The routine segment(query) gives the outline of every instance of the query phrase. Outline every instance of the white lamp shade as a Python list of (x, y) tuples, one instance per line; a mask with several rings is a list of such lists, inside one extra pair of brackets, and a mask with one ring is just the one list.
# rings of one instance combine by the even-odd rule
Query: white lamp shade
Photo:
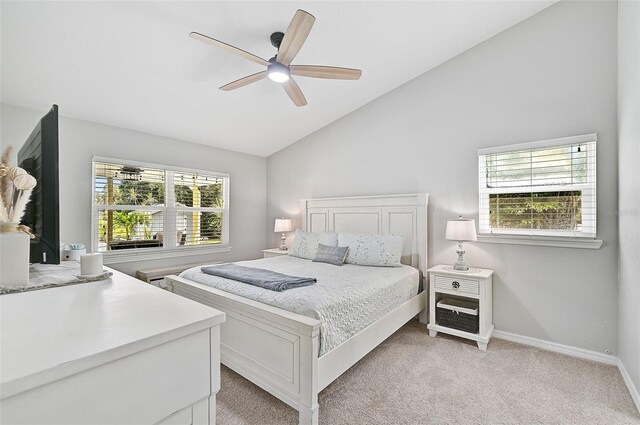
[(445, 238), (448, 240), (461, 241), (475, 241), (477, 240), (475, 223), (475, 219), (468, 219), (458, 218), (460, 219), (450, 220), (447, 221), (446, 232)]
[(275, 221), (274, 232), (287, 232), (292, 231), (292, 226), (291, 219), (287, 219), (283, 218), (280, 219), (276, 218)]

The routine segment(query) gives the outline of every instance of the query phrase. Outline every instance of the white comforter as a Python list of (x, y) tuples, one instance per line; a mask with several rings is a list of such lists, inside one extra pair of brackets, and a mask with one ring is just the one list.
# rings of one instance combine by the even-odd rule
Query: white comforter
[(314, 285), (277, 292), (247, 284), (202, 273), (199, 266), (180, 273), (181, 277), (296, 313), (321, 320), (320, 337), (320, 356), (328, 352), (389, 312), (417, 294), (419, 285), (419, 273), (417, 269), (408, 266), (394, 267), (375, 267), (346, 264), (341, 267), (288, 256), (281, 256), (256, 260), (239, 262), (235, 264), (272, 270), (290, 275), (315, 278), (319, 281)]

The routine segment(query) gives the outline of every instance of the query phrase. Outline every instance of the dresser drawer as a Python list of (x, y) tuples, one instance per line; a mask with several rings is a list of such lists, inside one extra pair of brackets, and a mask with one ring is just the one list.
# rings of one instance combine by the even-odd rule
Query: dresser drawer
[[(207, 399), (211, 394), (211, 353), (210, 330), (206, 329), (133, 354), (111, 362), (13, 396), (0, 401), (0, 422), (10, 424), (52, 424), (77, 425), (101, 423), (106, 424), (153, 424), (192, 404), (196, 400)], [(169, 418), (168, 424), (187, 425), (191, 423), (192, 411), (188, 408)]]
[(193, 425), (193, 408), (194, 407), (190, 406), (177, 412), (165, 419), (158, 423), (157, 425)]
[(435, 275), (435, 286), (436, 290), (442, 290), (454, 293), (466, 294), (475, 296), (479, 295), (479, 280), (464, 279), (456, 278), (458, 277), (441, 276)]

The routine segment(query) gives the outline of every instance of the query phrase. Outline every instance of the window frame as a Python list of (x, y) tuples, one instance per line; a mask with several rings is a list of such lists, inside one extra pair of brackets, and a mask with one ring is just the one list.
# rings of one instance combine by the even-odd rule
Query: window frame
[[(596, 239), (597, 231), (597, 133), (559, 138), (495, 147), (478, 149), (478, 196), (479, 218), (478, 240), (483, 242), (582, 248), (598, 249), (602, 244), (601, 240)], [(487, 184), (485, 155), (516, 152), (558, 147), (581, 143), (593, 143), (593, 148), (587, 151), (587, 164), (594, 164), (594, 168), (588, 172), (588, 182), (562, 185), (518, 186), (513, 186), (498, 188), (489, 188)], [(483, 217), (490, 217), (489, 198), (491, 194), (558, 192), (578, 190), (582, 192), (582, 221), (588, 225), (579, 232), (566, 230), (510, 229), (492, 229), (487, 220), (483, 221)], [(594, 217), (585, 219), (585, 213)], [(585, 209), (585, 198), (587, 205)]]
[[(92, 172), (91, 187), (91, 243), (92, 251), (103, 254), (105, 264), (111, 264), (147, 260), (227, 252), (231, 250), (229, 234), (230, 200), (230, 177), (228, 173), (159, 164), (108, 157), (93, 156), (91, 164)], [(164, 205), (160, 206), (146, 205), (101, 205), (96, 203), (96, 192), (95, 188), (96, 174), (95, 162), (111, 163), (125, 166), (153, 168), (165, 171), (165, 194)], [(146, 248), (139, 248), (111, 251), (99, 251), (99, 234), (98, 223), (100, 210), (163, 211), (163, 226), (164, 242), (162, 247)], [(176, 206), (175, 201), (175, 184), (174, 173), (202, 174), (223, 179), (223, 208)], [(222, 213), (222, 243), (213, 245), (177, 245), (177, 232), (176, 219), (178, 211), (218, 212)]]

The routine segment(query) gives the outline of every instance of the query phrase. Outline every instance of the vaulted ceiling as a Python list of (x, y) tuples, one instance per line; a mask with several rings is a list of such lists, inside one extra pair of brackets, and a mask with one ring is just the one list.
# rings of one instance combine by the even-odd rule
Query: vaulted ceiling
[[(43, 110), (57, 102), (63, 115), (262, 156), (268, 156), (483, 41), (547, 7), (556, 1), (397, 1), (355, 2), (333, 1), (305, 2), (286, 1), (150, 2), (35, 2), (1, 1), (1, 98), (3, 102)], [(219, 91), (218, 87), (239, 78), (263, 70), (259, 65), (189, 38), (189, 32), (197, 31), (239, 47), (267, 59), (277, 53), (268, 40), (271, 32), (284, 31), (298, 7), (316, 16), (316, 22), (305, 44), (293, 63), (341, 66), (363, 69), (362, 79), (355, 81), (338, 81), (300, 77), (296, 79), (310, 104), (296, 108), (277, 84), (266, 80), (229, 92)]]

